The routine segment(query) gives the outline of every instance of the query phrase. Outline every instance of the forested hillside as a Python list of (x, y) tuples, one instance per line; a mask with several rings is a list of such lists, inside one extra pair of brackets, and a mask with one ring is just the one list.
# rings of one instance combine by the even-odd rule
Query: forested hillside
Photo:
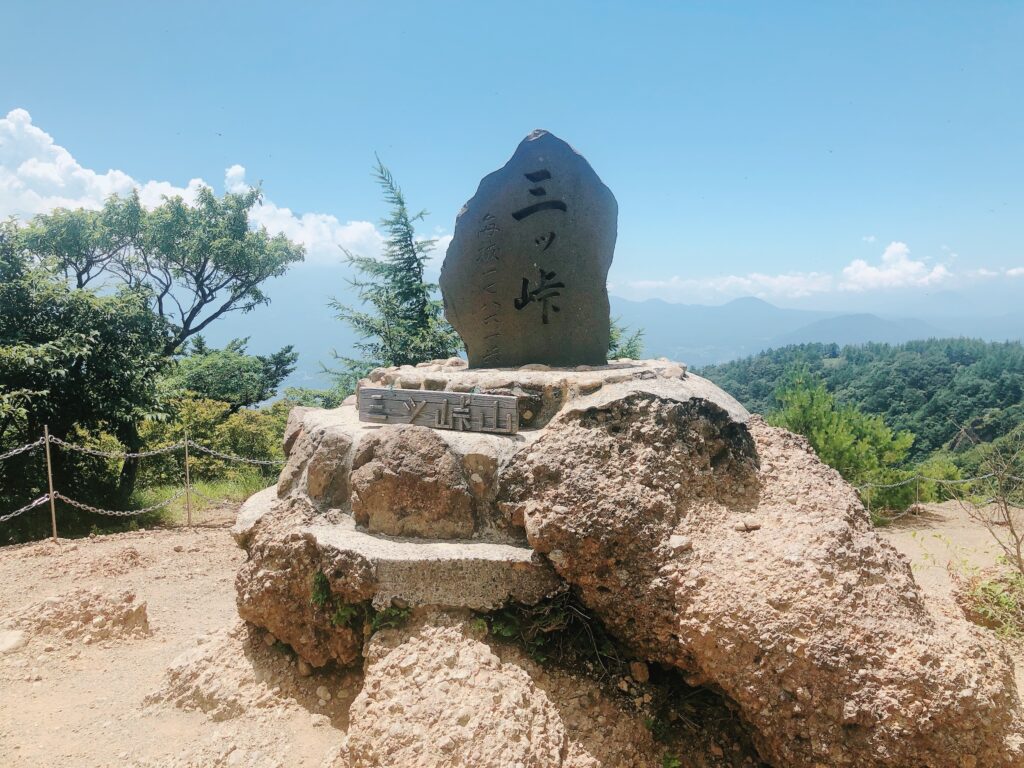
[(988, 442), (1005, 434), (1024, 421), (1024, 346), (1019, 342), (996, 343), (965, 339), (939, 339), (894, 345), (872, 344), (840, 347), (834, 344), (803, 344), (774, 349), (738, 361), (706, 367), (699, 372), (738, 398), (752, 412), (767, 413), (778, 408), (774, 394), (789, 372), (802, 365), (822, 378), (839, 404), (853, 406), (866, 413), (881, 415), (892, 429), (911, 431), (915, 436), (910, 458), (920, 459), (947, 445), (956, 449), (964, 440)]

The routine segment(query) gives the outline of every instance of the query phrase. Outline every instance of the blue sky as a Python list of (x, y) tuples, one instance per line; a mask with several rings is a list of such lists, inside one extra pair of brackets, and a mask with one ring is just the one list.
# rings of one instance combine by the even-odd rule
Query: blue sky
[(751, 294), (785, 306), (882, 308), (978, 288), (1012, 305), (1024, 289), (1024, 2), (678, 3), (522, 2), (152, 3), (13, 2), (5, 6), (0, 85), (0, 215), (27, 215), (60, 205), (96, 205), (105, 195), (139, 185), (151, 201), (205, 181), (218, 190), (262, 180), (267, 201), (256, 222), (306, 242), (311, 269), (340, 272), (338, 244), (372, 253), (380, 243), (373, 225), (385, 212), (370, 174), (376, 150), (395, 173), (412, 205), (431, 210), (424, 234), (450, 235), (456, 214), (483, 175), (501, 166), (531, 128), (546, 127), (581, 150), (620, 201), (619, 242), (609, 282), (614, 295), (712, 304)]

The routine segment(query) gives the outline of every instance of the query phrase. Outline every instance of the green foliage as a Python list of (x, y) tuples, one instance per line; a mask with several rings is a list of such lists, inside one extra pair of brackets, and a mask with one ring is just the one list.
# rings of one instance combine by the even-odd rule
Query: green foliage
[(262, 287), (268, 279), (284, 274), (290, 265), (303, 259), (304, 249), (281, 235), (270, 236), (265, 229), (254, 230), (249, 227), (249, 212), (263, 197), (258, 189), (216, 197), (210, 189), (201, 187), (194, 205), (188, 205), (179, 197), (170, 198), (153, 210), (145, 213), (136, 244), (119, 265), (129, 284), (147, 286), (155, 298), (153, 307), (171, 329), (164, 354), (173, 354), (190, 337), (201, 332), (218, 318), (229, 312), (246, 312), (270, 301)]
[(292, 404), (302, 406), (331, 409), (339, 407), (344, 400), (355, 391), (354, 386), (350, 386), (338, 376), (331, 387), (319, 389), (296, 387), (285, 388), (285, 399)]
[(968, 581), (966, 592), (971, 611), (978, 622), (994, 629), (1003, 637), (1019, 638), (1024, 637), (1024, 573), (1015, 572), (1004, 576), (986, 579), (976, 576)]
[(372, 631), (389, 628), (396, 628), (402, 625), (407, 620), (411, 613), (411, 609), (407, 607), (401, 608), (392, 605), (380, 611), (374, 611), (370, 619), (370, 623)]
[(81, 209), (71, 210), (59, 208), (50, 213), (36, 216), (22, 232), (22, 241), (25, 248), (48, 262), (53, 270), (61, 274), (77, 288), (83, 288), (97, 278), (117, 273), (119, 264), (138, 240), (144, 215), (136, 192), (125, 198), (111, 196), (100, 211)]
[(627, 358), (634, 359), (640, 359), (643, 354), (644, 346), (643, 342), (644, 330), (639, 328), (631, 333), (629, 328), (621, 325), (618, 318), (611, 318), (608, 357), (610, 359)]
[[(935, 480), (958, 481), (963, 477), (961, 470), (946, 453), (938, 452), (916, 466), (916, 473), (925, 478), (931, 478)], [(958, 498), (958, 493), (964, 489), (965, 485), (956, 483), (945, 484), (928, 480), (921, 480), (919, 488), (919, 500), (923, 503), (940, 502)]]
[(325, 574), (321, 571), (317, 571), (312, 578), (310, 604), (321, 609), (327, 607), (332, 601), (332, 596), (329, 582)]
[(270, 301), (262, 289), (266, 280), (283, 274), (291, 264), (304, 258), (303, 248), (281, 235), (271, 237), (264, 229), (254, 230), (249, 227), (249, 212), (262, 198), (258, 189), (216, 197), (208, 187), (199, 188), (194, 205), (186, 204), (181, 197), (168, 198), (150, 212), (142, 208), (135, 193), (126, 198), (110, 197), (101, 211), (59, 210), (33, 218), (20, 242), (50, 265), (52, 272), (70, 278), (79, 289), (96, 279), (108, 285), (144, 290), (154, 314), (162, 320), (164, 356), (173, 355), (185, 341), (228, 312), (247, 311)]
[(965, 338), (910, 342), (902, 345), (870, 344), (843, 347), (821, 344), (805, 344), (767, 351), (743, 360), (707, 367), (700, 372), (731, 393), (752, 411), (766, 413), (775, 408), (775, 392), (793, 368), (805, 364), (809, 372), (822, 378), (837, 402), (883, 418), (894, 430), (914, 433), (915, 441), (909, 458), (920, 461), (945, 446), (956, 452), (968, 449), (977, 442), (990, 442), (1024, 422), (1024, 347), (1020, 342), (990, 343)]
[(373, 367), (412, 364), (427, 360), (452, 356), (461, 348), (458, 336), (443, 318), (441, 302), (434, 298), (437, 286), (425, 281), (424, 271), (429, 252), (434, 248), (435, 240), (417, 238), (415, 226), (427, 213), (410, 214), (403, 194), (389, 171), (378, 158), (375, 176), (392, 211), (381, 225), (387, 235), (382, 259), (357, 255), (346, 251), (347, 261), (360, 276), (350, 281), (363, 305), (369, 305), (368, 312), (336, 301), (331, 303), (341, 320), (352, 326), (362, 340), (355, 345), (364, 357), (360, 359), (341, 358), (346, 369), (337, 373), (345, 386), (351, 388), (355, 381)]
[[(257, 460), (270, 461), (283, 459), (281, 444), (289, 406), (280, 401), (260, 410), (246, 409), (232, 413), (229, 403), (199, 397), (180, 397), (165, 402), (166, 414), (163, 418), (147, 420), (140, 425), (140, 435), (146, 448), (151, 449), (184, 441), (186, 433), (190, 440), (220, 452)], [(190, 476), (193, 481), (233, 480), (256, 471), (261, 474), (266, 486), (279, 469), (271, 464), (259, 468), (218, 458), (199, 451), (192, 451), (190, 458)], [(139, 469), (139, 482), (146, 486), (181, 485), (184, 474), (184, 452), (176, 451), (142, 459)]]
[(177, 359), (172, 370), (162, 383), (167, 391), (180, 394), (192, 393), (201, 397), (228, 403), (233, 413), (244, 407), (252, 407), (273, 397), (282, 381), (294, 371), (297, 355), (290, 345), (269, 356), (250, 355), (245, 352), (248, 339), (234, 339), (222, 350), (207, 348), (200, 335), (194, 341), (190, 353)]
[[(769, 422), (806, 436), (822, 461), (838, 470), (848, 482), (856, 486), (867, 484), (891, 484), (905, 479), (910, 473), (900, 468), (913, 441), (913, 435), (905, 432), (895, 432), (887, 426), (881, 417), (864, 414), (852, 406), (839, 406), (821, 379), (811, 374), (805, 366), (795, 369), (776, 394), (781, 409), (769, 415)], [(902, 489), (868, 491), (873, 507), (903, 508), (910, 502), (901, 498), (901, 494), (914, 493), (909, 484)]]
[(352, 629), (362, 626), (365, 619), (365, 610), (364, 606), (357, 604), (343, 604), (337, 606), (331, 617), (331, 623), (335, 626), (344, 627)]
[(609, 676), (613, 671), (625, 669), (625, 665), (616, 643), (599, 622), (591, 617), (571, 592), (567, 591), (532, 606), (511, 603), (483, 616), (487, 623), (491, 634), (497, 638), (519, 643), (533, 659), (539, 662), (549, 661), (570, 668), (583, 666), (588, 672)]
[[(10, 223), (0, 226), (0, 366), (0, 446), (7, 448), (37, 440), (47, 424), (52, 434), (64, 438), (87, 435), (107, 441), (111, 435), (120, 439), (135, 423), (158, 408), (156, 379), (165, 363), (162, 354), (164, 324), (149, 310), (147, 292), (124, 288), (103, 294), (71, 287), (63, 275), (38, 265), (19, 243), (19, 235)], [(9, 511), (40, 495), (46, 487), (42, 451), (34, 451), (0, 463), (0, 510)], [(54, 475), (62, 479), (65, 492), (76, 491), (79, 500), (95, 503), (109, 489), (106, 485), (84, 488), (77, 481), (94, 473), (92, 458), (53, 449)], [(42, 515), (28, 514), (7, 523), (0, 534), (8, 541), (44, 535), (49, 523)], [(70, 531), (81, 514), (70, 510), (63, 516)]]
[[(205, 510), (222, 502), (240, 503), (268, 485), (267, 476), (254, 469), (241, 469), (232, 473), (230, 477), (193, 481), (192, 486), (194, 490), (191, 500), (194, 520), (202, 515)], [(146, 527), (162, 525), (180, 525), (185, 523), (187, 514), (185, 497), (178, 497), (175, 501), (153, 513), (130, 518), (129, 530), (133, 521), (140, 520)], [(168, 499), (181, 490), (182, 482), (179, 478), (177, 482), (163, 486), (146, 486), (137, 489), (126, 506), (131, 509), (145, 508)], [(111, 530), (110, 523), (106, 521), (105, 528)]]
[[(142, 450), (141, 421), (166, 424), (186, 409), (177, 400), (167, 408), (162, 401), (169, 390), (219, 398), (233, 414), (200, 419), (229, 451), (257, 458), (277, 456), (278, 419), (257, 417), (241, 409), (270, 398), (296, 360), (290, 347), (266, 357), (245, 355), (245, 341), (235, 341), (224, 350), (207, 350), (201, 340), (161, 383), (169, 359), (191, 338), (228, 312), (249, 310), (268, 301), (262, 285), (304, 257), (301, 246), (249, 226), (249, 211), (261, 200), (258, 189), (216, 197), (204, 187), (193, 206), (178, 198), (167, 199), (152, 211), (143, 210), (136, 195), (109, 198), (101, 211), (59, 210), (36, 217), (20, 231), (11, 221), (0, 225), (0, 448), (35, 440), (47, 423), (55, 436), (105, 441), (108, 450)], [(130, 459), (120, 464), (116, 483), (110, 482), (114, 465), (56, 451), (53, 468), (61, 490), (80, 500), (117, 509), (131, 502), (140, 462)], [(39, 494), (44, 475), (38, 453), (24, 455), (0, 467), (0, 512), (17, 506)], [(2, 535), (20, 538), (42, 533), (41, 516), (29, 515), (6, 526)], [(150, 480), (168, 484), (181, 478), (171, 458), (149, 469)], [(173, 429), (149, 428), (153, 440), (177, 440)], [(61, 528), (73, 530), (79, 513), (69, 511)], [(214, 460), (196, 458), (201, 477), (205, 463), (212, 472)]]
[(655, 740), (661, 743), (665, 743), (669, 740), (671, 733), (671, 727), (667, 720), (658, 716), (647, 716), (644, 721), (645, 726), (651, 733)]
[[(411, 609), (391, 606), (379, 611), (375, 610), (369, 601), (353, 604), (343, 603), (335, 604), (324, 576), (325, 593), (321, 592), (319, 598), (323, 601), (313, 603), (318, 607), (331, 611), (330, 620), (333, 626), (345, 628), (355, 631), (361, 629), (368, 634), (383, 629), (396, 628), (405, 623), (411, 613)], [(316, 584), (313, 591), (317, 590)]]
[(661, 762), (661, 768), (682, 768), (682, 764), (678, 758), (670, 753), (667, 752), (663, 754)]

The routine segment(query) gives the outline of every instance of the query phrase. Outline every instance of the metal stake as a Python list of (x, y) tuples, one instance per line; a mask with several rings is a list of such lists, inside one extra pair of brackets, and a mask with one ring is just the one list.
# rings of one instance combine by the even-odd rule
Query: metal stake
[(187, 516), (187, 526), (191, 528), (192, 522), (191, 488), (190, 483), (189, 454), (189, 441), (188, 432), (186, 428), (184, 443), (184, 463), (185, 477), (185, 492)]
[(55, 509), (55, 499), (52, 470), (50, 443), (50, 437), (48, 429), (48, 425), (44, 425), (44, 438), (48, 480), (49, 494), (49, 501), (51, 512), (52, 533), (54, 542), (59, 544), (58, 540)]

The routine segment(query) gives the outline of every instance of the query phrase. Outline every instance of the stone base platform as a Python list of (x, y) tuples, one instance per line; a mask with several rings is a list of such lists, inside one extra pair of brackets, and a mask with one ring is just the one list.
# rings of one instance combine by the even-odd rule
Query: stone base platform
[[(360, 561), (372, 572), (374, 593), (371, 600), (375, 608), (384, 609), (395, 603), (415, 607), (425, 605), (490, 611), (510, 601), (532, 604), (558, 591), (560, 582), (547, 562), (529, 548), (483, 541), (450, 541), (396, 538), (373, 535), (358, 530), (351, 515), (341, 515), (338, 523), (321, 522), (297, 528), (297, 534), (312, 543), (327, 560), (350, 559)], [(252, 495), (242, 506), (232, 532), (240, 546), (247, 549), (254, 526), (278, 503), (275, 486)]]

